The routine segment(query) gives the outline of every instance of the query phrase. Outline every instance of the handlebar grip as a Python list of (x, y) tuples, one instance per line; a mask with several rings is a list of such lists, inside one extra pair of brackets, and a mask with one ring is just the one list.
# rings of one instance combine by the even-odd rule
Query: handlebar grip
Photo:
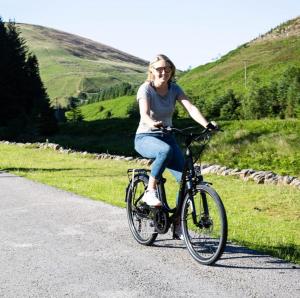
[(154, 132), (162, 132), (163, 130), (163, 128), (151, 128), (151, 131)]

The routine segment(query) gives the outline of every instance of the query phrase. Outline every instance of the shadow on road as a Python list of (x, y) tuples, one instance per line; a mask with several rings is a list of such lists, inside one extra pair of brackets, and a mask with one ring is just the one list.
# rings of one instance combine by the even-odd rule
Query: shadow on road
[[(300, 267), (296, 265), (280, 259), (271, 257), (270, 255), (266, 254), (240, 246), (234, 245), (228, 243), (220, 261), (222, 262), (215, 265), (217, 267), (221, 267), (237, 269), (249, 269), (272, 270), (276, 269), (280, 270), (299, 270)], [(241, 265), (241, 263), (237, 263), (233, 264), (233, 260), (237, 260), (240, 259), (248, 259), (247, 265)], [(230, 260), (230, 263), (225, 262)], [(253, 265), (250, 263), (252, 261)]]
[(175, 239), (171, 238), (172, 237), (168, 238), (156, 240), (152, 246), (154, 247), (163, 248), (167, 248), (182, 249), (186, 249), (186, 247), (184, 241), (180, 240), (174, 240)]
[[(300, 270), (300, 267), (297, 265), (280, 259), (274, 258), (266, 254), (253, 250), (243, 247), (227, 243), (226, 248), (220, 260), (212, 266), (223, 268), (241, 269), (268, 270)], [(184, 241), (173, 240), (171, 237), (164, 239), (156, 240), (153, 247), (161, 248), (182, 249), (186, 249)], [(240, 260), (243, 259), (243, 261)]]

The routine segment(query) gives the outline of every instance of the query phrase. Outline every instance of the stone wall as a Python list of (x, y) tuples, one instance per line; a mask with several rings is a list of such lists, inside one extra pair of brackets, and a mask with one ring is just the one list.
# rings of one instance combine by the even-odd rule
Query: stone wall
[[(259, 184), (287, 185), (292, 186), (300, 190), (300, 180), (298, 177), (287, 175), (284, 176), (276, 174), (271, 171), (260, 171), (252, 169), (237, 169), (239, 168), (232, 169), (224, 166), (218, 165), (206, 164), (202, 164), (201, 167), (202, 174), (215, 174), (223, 176), (233, 176), (238, 177), (245, 181), (251, 180)], [(151, 160), (148, 159), (129, 157), (104, 153), (100, 154), (76, 151), (70, 149), (66, 149), (57, 144), (47, 142), (45, 143), (17, 143), (5, 141), (0, 141), (0, 143), (5, 144), (12, 144), (24, 147), (38, 148), (43, 149), (47, 149), (49, 148), (59, 152), (67, 154), (74, 153), (85, 155), (88, 155), (96, 159), (105, 159), (120, 160), (133, 161), (143, 166), (148, 166), (151, 164)]]
[(209, 173), (213, 173), (218, 175), (227, 176), (235, 176), (240, 178), (246, 181), (251, 180), (259, 184), (287, 185), (294, 186), (300, 190), (300, 181), (297, 177), (286, 175), (285, 176), (279, 175), (270, 171), (259, 171), (252, 169), (231, 169), (223, 166), (217, 165), (201, 165), (203, 175), (204, 174)]

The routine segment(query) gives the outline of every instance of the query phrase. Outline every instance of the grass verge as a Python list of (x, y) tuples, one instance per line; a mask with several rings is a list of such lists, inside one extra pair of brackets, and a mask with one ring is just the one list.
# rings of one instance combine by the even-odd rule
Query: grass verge
[[(292, 187), (267, 185), (257, 185), (252, 182), (245, 182), (232, 177), (206, 176), (206, 179), (213, 183), (214, 188), (218, 191), (222, 198), (227, 211), (229, 226), (229, 239), (235, 242), (293, 262), (300, 263), (300, 192)], [(47, 149), (38, 149), (13, 145), (0, 144), (0, 169), (46, 184), (97, 200), (103, 201), (116, 206), (125, 207), (124, 196), (127, 183), (126, 169), (132, 167), (138, 167), (135, 163), (126, 161), (96, 160), (89, 154), (84, 156), (77, 153), (63, 154)], [(176, 191), (176, 184), (167, 172), (167, 193), (173, 205)]]

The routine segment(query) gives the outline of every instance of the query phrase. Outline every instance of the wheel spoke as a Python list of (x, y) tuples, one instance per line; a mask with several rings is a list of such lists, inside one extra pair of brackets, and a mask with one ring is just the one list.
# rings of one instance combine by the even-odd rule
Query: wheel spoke
[(227, 221), (224, 207), (217, 193), (208, 186), (201, 186), (193, 196), (194, 204), (187, 194), (183, 206), (182, 216), (183, 224), (182, 229), (184, 234), (187, 247), (194, 259), (203, 264), (212, 264), (220, 257), (226, 244), (227, 234)]
[(130, 229), (135, 239), (141, 244), (147, 245), (151, 245), (155, 240), (157, 236), (153, 225), (153, 221), (150, 216), (150, 210), (148, 206), (141, 201), (142, 196), (145, 191), (146, 186), (148, 182), (148, 176), (139, 176), (135, 178), (133, 189), (130, 190), (130, 194), (127, 201), (127, 215)]

